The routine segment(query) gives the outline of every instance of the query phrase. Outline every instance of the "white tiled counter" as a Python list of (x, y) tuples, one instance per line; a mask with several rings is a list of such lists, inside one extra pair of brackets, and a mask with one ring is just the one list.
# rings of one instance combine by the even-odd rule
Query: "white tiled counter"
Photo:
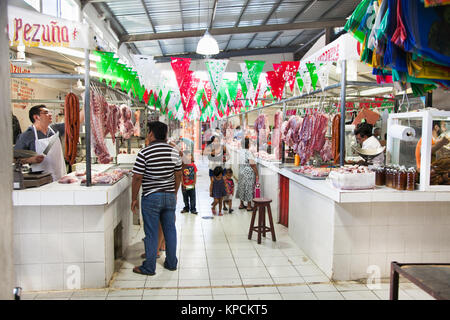
[[(258, 159), (259, 167), (290, 178), (289, 193), (289, 234), (297, 244), (321, 269), (326, 275), (334, 280), (353, 280), (362, 279), (379, 272), (380, 277), (389, 277), (391, 261), (422, 263), (450, 263), (450, 192), (442, 191), (399, 191), (385, 187), (378, 187), (373, 190), (345, 191), (337, 189), (324, 180), (313, 180), (300, 176), (285, 168), (280, 168), (271, 163)], [(274, 184), (270, 178), (261, 178)], [(264, 189), (271, 187), (265, 185)]]
[[(120, 225), (121, 231), (122, 255), (131, 240), (132, 214), (130, 209), (131, 199), (131, 177), (126, 176), (112, 186), (94, 186), (90, 187), (60, 184), (56, 182), (37, 188), (13, 191), (14, 217), (14, 258), (16, 277), (16, 285), (27, 291), (42, 290), (56, 290), (86, 288), (99, 288), (107, 286), (114, 271), (114, 229)], [(102, 171), (110, 167), (96, 167), (97, 171)]]

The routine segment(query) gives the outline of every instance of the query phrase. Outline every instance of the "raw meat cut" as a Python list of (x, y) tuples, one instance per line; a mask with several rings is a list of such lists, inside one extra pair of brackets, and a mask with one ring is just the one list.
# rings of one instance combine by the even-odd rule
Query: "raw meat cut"
[(66, 176), (63, 177), (58, 180), (58, 183), (63, 184), (70, 184), (78, 182), (78, 179), (74, 177), (66, 175)]
[(120, 126), (120, 132), (122, 136), (124, 139), (128, 139), (133, 135), (134, 131), (134, 126), (131, 120), (132, 112), (130, 107), (126, 105), (122, 104), (120, 107), (121, 111)]
[(120, 115), (121, 115), (119, 106), (115, 105), (109, 105), (108, 115), (105, 128), (106, 128), (105, 135), (109, 133), (110, 134), (112, 138), (112, 142), (115, 143), (115, 137), (116, 133), (119, 129), (120, 123)]
[(140, 110), (136, 110), (134, 114), (135, 116), (134, 134), (134, 136), (140, 137)]
[(314, 154), (314, 152), (320, 152), (325, 144), (325, 135), (327, 130), (328, 122), (328, 117), (324, 114), (317, 112), (313, 114), (309, 114), (304, 118), (299, 134), (299, 140), (298, 145), (296, 149), (301, 161), (302, 165), (306, 164), (309, 160)]
[(333, 159), (332, 148), (332, 144), (330, 140), (326, 139), (325, 143), (321, 151), (320, 152), (321, 157), (324, 162), (327, 162)]
[(92, 90), (90, 94), (91, 96), (91, 113), (90, 111), (91, 119), (91, 138), (93, 143), (94, 153), (98, 158), (98, 162), (103, 164), (107, 164), (111, 162), (111, 157), (106, 146), (104, 138), (106, 134), (105, 133), (106, 128), (103, 122), (104, 118), (102, 113), (107, 105), (106, 99), (101, 95), (94, 93)]

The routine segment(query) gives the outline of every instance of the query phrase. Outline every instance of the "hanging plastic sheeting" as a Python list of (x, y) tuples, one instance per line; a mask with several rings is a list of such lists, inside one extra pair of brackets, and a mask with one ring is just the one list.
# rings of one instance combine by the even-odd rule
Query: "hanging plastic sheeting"
[(422, 93), (433, 88), (438, 85), (448, 88), (450, 84), (450, 40), (447, 34), (450, 26), (447, 18), (450, 14), (450, 6), (432, 7), (425, 7), (423, 0), (362, 0), (345, 26), (345, 30), (352, 34), (361, 44), (360, 60), (372, 66), (379, 82), (389, 82), (391, 73), (394, 81), (414, 83), (414, 93)]

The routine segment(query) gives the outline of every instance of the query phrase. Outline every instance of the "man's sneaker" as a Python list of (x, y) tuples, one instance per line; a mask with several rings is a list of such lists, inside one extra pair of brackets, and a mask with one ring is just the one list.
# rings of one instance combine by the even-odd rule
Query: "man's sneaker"
[(189, 211), (190, 210), (184, 209), (180, 212), (183, 213), (188, 213)]
[(235, 210), (231, 209), (229, 210), (229, 214), (233, 213), (233, 211)]
[(225, 211), (228, 211), (228, 208), (227, 207), (223, 207), (224, 212)]
[(198, 212), (196, 211), (191, 211), (191, 214), (196, 214), (197, 216)]

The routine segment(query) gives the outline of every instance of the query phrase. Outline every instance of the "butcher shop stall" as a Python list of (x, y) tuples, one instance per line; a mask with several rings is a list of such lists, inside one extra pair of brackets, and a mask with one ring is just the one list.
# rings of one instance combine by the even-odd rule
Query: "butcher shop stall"
[[(54, 181), (49, 173), (31, 170), (30, 166), (19, 159), (35, 156), (35, 152), (28, 150), (15, 150), (13, 205), (14, 211), (14, 257), (16, 284), (25, 290), (59, 290), (71, 288), (98, 288), (107, 286), (114, 271), (115, 259), (121, 258), (130, 242), (132, 225), (139, 223), (139, 217), (134, 217), (130, 210), (131, 196), (131, 171), (137, 153), (145, 144), (147, 129), (144, 124), (148, 120), (158, 119), (157, 111), (149, 109), (143, 98), (134, 86), (127, 95), (121, 87), (124, 83), (123, 74), (117, 74), (119, 66), (126, 67), (128, 56), (110, 54), (114, 48), (103, 47), (102, 51), (97, 51), (101, 37), (93, 32), (87, 24), (61, 19), (51, 18), (47, 16), (20, 8), (10, 7), (9, 14), (11, 23), (19, 20), (25, 25), (59, 25), (53, 31), (63, 33), (53, 37), (53, 45), (20, 41), (20, 37), (10, 42), (11, 96), (11, 110), (16, 120), (14, 139), (31, 125), (28, 112), (33, 105), (45, 105), (51, 114), (53, 123), (64, 123), (65, 135), (60, 139), (63, 149), (65, 166), (63, 175)], [(65, 38), (65, 31), (79, 30), (80, 39)], [(106, 58), (117, 66), (110, 72), (105, 62)], [(72, 283), (74, 273), (78, 283)], [(56, 42), (69, 41), (63, 45)]]
[[(360, 46), (351, 34), (346, 34), (300, 61), (293, 86), (289, 81), (289, 68), (284, 68), (284, 81), (278, 87), (268, 72), (267, 78), (275, 100), (254, 101), (258, 107), (223, 118), (220, 122), (229, 153), (230, 164), (237, 180), (242, 157), (242, 140), (236, 139), (227, 131), (239, 125), (243, 127), (258, 168), (261, 197), (270, 199), (275, 221), (287, 227), (292, 238), (329, 278), (336, 280), (356, 280), (366, 278), (374, 269), (381, 278), (389, 277), (391, 261), (405, 261), (418, 263), (447, 262), (450, 252), (449, 228), (450, 214), (449, 145), (444, 146), (437, 154), (432, 156), (433, 126), (438, 120), (444, 128), (450, 124), (450, 111), (440, 111), (438, 106), (431, 106), (431, 100), (416, 98), (409, 89), (394, 87), (391, 74), (373, 74), (371, 67), (360, 61)], [(370, 123), (374, 135), (380, 143), (378, 148), (360, 148), (354, 133), (359, 123)], [(375, 163), (375, 157), (382, 157), (382, 163)], [(422, 167), (417, 166), (417, 158), (421, 159)]]

